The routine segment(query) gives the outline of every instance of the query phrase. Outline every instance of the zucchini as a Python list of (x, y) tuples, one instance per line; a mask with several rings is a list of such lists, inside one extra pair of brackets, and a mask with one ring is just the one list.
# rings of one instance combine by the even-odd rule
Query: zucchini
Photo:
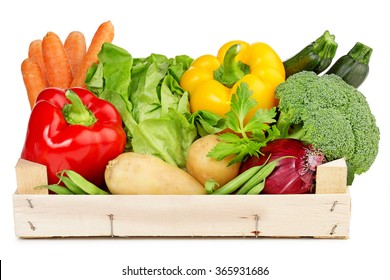
[(334, 64), (325, 74), (335, 74), (339, 76), (347, 83), (356, 88), (358, 88), (364, 81), (368, 75), (369, 71), (369, 63), (370, 59), (373, 49), (359, 42), (357, 42), (351, 50), (345, 55), (339, 58)]
[(325, 31), (323, 35), (318, 38), (295, 55), (283, 62), (286, 74), (286, 78), (294, 74), (305, 70), (308, 71), (314, 71), (317, 75), (327, 69), (332, 62), (335, 55), (338, 45), (335, 41), (335, 36), (330, 34), (329, 31)]

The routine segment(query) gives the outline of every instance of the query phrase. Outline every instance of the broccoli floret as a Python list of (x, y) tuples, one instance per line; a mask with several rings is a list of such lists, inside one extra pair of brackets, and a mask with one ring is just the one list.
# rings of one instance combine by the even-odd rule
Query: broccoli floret
[(293, 138), (313, 144), (317, 148), (322, 150), (328, 161), (344, 157), (354, 174), (360, 174), (367, 171), (373, 163), (377, 155), (379, 146), (380, 132), (366, 99), (360, 91), (344, 82), (340, 77), (332, 74), (319, 76), (313, 72), (303, 71), (291, 76), (276, 88), (276, 96), (279, 100), (279, 108), (280, 114), (276, 125), (281, 133), (280, 138)]

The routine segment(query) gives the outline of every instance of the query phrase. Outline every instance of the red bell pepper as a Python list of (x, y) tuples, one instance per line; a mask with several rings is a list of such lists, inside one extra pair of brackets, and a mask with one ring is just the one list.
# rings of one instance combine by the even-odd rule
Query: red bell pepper
[(57, 172), (67, 169), (75, 171), (91, 182), (100, 187), (104, 187), (104, 173), (107, 163), (124, 151), (126, 142), (126, 134), (123, 128), (121, 118), (115, 107), (110, 103), (97, 97), (88, 90), (81, 88), (72, 88), (67, 90), (56, 88), (47, 88), (38, 95), (30, 117), (24, 146), (21, 156), (24, 159), (46, 165), (48, 174), (48, 184), (54, 184), (58, 182)]

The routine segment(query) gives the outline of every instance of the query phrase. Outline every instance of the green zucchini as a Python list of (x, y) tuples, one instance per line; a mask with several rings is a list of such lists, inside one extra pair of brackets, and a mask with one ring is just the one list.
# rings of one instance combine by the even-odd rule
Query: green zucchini
[(332, 62), (335, 55), (338, 45), (335, 41), (335, 36), (330, 34), (329, 31), (325, 31), (323, 35), (316, 39), (315, 41), (308, 45), (295, 55), (283, 62), (286, 74), (286, 78), (294, 74), (305, 70), (308, 71), (313, 71), (318, 74), (322, 72), (327, 69)]
[(359, 42), (357, 42), (351, 50), (345, 55), (339, 58), (334, 64), (325, 74), (335, 74), (339, 76), (347, 83), (357, 88), (362, 84), (368, 75), (369, 71), (369, 63), (370, 59), (373, 49)]

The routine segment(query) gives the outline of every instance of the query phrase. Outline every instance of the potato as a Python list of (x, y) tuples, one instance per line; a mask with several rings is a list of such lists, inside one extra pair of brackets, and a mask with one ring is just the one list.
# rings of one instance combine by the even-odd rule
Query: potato
[(147, 155), (131, 152), (127, 152), (120, 155), (108, 163), (105, 172), (105, 178), (108, 189), (113, 194), (179, 194), (206, 194), (204, 187), (195, 179), (185, 171), (164, 161), (157, 157), (151, 155)]
[(240, 165), (239, 163), (227, 166), (232, 157), (228, 157), (224, 159), (219, 161), (207, 156), (208, 153), (218, 144), (219, 140), (217, 135), (208, 135), (194, 141), (190, 147), (187, 158), (186, 163), (187, 172), (197, 179), (203, 186), (209, 178), (215, 181), (221, 186), (222, 186), (237, 176), (239, 172)]

